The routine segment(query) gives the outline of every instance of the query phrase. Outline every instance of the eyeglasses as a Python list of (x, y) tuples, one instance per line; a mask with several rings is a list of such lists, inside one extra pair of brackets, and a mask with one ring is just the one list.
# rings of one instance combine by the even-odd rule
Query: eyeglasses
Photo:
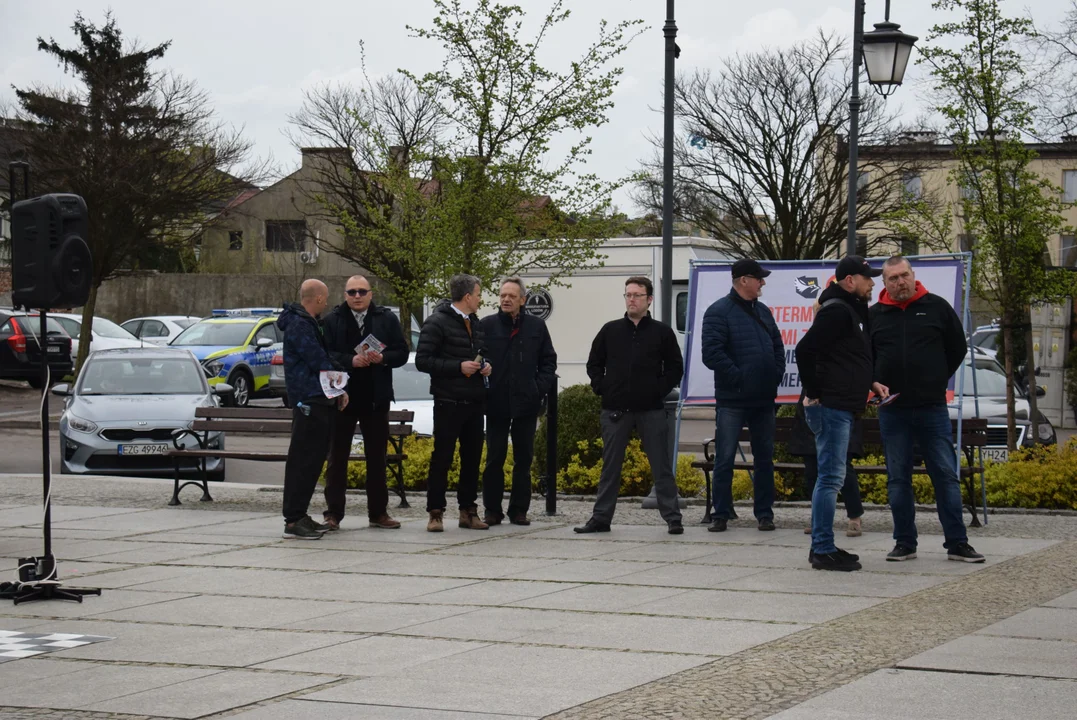
[(369, 289), (360, 289), (348, 289), (344, 292), (349, 296), (355, 297), (354, 296), (364, 297), (372, 291)]
[(640, 299), (648, 297), (648, 294), (644, 293), (625, 293), (624, 296), (625, 299)]

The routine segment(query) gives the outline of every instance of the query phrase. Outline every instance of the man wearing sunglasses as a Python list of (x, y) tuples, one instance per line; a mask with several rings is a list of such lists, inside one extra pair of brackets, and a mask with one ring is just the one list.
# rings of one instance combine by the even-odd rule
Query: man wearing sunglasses
[[(350, 400), (345, 411), (337, 413), (332, 432), (324, 492), (327, 508), (324, 512), (325, 524), (332, 530), (337, 530), (344, 517), (347, 482), (347, 465), (357, 424), (362, 432), (367, 469), (366, 490), (370, 527), (385, 529), (400, 528), (400, 523), (389, 516), (386, 466), (389, 432), (388, 412), (393, 399), (392, 369), (403, 366), (408, 361), (408, 350), (398, 318), (389, 308), (375, 305), (369, 280), (360, 274), (347, 279), (344, 302), (327, 315), (323, 323), (326, 345), (333, 360), (349, 370), (348, 393)], [(386, 346), (380, 352), (357, 348), (370, 335)]]

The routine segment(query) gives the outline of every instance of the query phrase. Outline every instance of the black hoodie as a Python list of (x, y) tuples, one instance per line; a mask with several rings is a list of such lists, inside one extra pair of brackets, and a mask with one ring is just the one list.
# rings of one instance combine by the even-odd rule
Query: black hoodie
[[(871, 343), (868, 325), (868, 308), (866, 303), (836, 284), (831, 284), (820, 297), (821, 308), (816, 315), (813, 324), (796, 346), (796, 359), (805, 397), (821, 400), (822, 405), (828, 408), (859, 413), (864, 410), (871, 389), (873, 374)], [(826, 304), (829, 300), (839, 300), (835, 303)]]

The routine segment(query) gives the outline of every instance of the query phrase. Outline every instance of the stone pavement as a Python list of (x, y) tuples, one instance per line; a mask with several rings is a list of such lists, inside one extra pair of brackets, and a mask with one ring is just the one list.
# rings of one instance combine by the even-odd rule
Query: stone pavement
[[(724, 534), (709, 533), (695, 523), (703, 508), (687, 508), (685, 535), (669, 536), (655, 514), (623, 503), (610, 534), (576, 536), (570, 526), (588, 516), (588, 502), (561, 502), (556, 518), (544, 518), (537, 500), (531, 527), (499, 526), (485, 532), (459, 530), (450, 522), (444, 534), (427, 534), (419, 509), (396, 512), (406, 522), (398, 532), (366, 529), (361, 498), (355, 497), (342, 531), (312, 543), (281, 540), (280, 495), (254, 486), (214, 485), (215, 503), (199, 504), (192, 489), (180, 508), (166, 508), (167, 482), (62, 476), (55, 479), (53, 544), (65, 583), (105, 588), (82, 604), (0, 602), (0, 630), (106, 636), (111, 640), (0, 663), (0, 718), (157, 718), (506, 720), (510, 718), (944, 718), (1047, 718), (1072, 716), (1077, 697), (1077, 516), (992, 515), (989, 527), (970, 531), (972, 544), (989, 556), (986, 566), (947, 562), (933, 515), (921, 512), (920, 559), (888, 564), (888, 512), (868, 512), (865, 536), (838, 543), (862, 556), (866, 570), (850, 574), (812, 572), (806, 562), (805, 509), (778, 509), (779, 531), (760, 534), (749, 520), (738, 521)], [(0, 475), (0, 576), (10, 579), (18, 557), (40, 554), (40, 480), (29, 476)]]

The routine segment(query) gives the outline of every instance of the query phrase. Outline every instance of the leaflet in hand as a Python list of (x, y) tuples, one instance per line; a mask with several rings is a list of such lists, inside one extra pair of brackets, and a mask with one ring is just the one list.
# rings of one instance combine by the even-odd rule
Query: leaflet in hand
[(368, 334), (354, 349), (356, 354), (362, 354), (367, 353), (380, 354), (386, 345), (379, 340), (372, 334)]
[(346, 390), (348, 382), (348, 373), (341, 371), (321, 371), (319, 375), (322, 389), (326, 397), (332, 399), (344, 394)]

